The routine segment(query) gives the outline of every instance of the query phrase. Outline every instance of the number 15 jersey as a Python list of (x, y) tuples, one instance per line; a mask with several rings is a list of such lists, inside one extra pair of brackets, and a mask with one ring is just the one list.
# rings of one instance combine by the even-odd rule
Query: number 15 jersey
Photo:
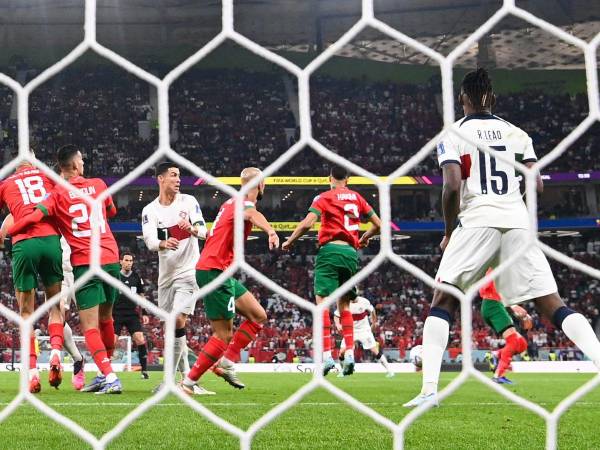
[(319, 245), (322, 246), (331, 241), (338, 240), (344, 241), (358, 249), (359, 235), (359, 224), (374, 214), (373, 210), (363, 197), (358, 193), (345, 187), (330, 190), (315, 197), (309, 211), (315, 213), (320, 217), (321, 225), (318, 235)]
[[(71, 263), (73, 267), (90, 264), (91, 252), (91, 237), (92, 233), (90, 219), (92, 212), (91, 206), (82, 199), (82, 193), (96, 199), (107, 187), (104, 181), (97, 178), (87, 179), (78, 175), (67, 181), (76, 189), (66, 189), (60, 185), (56, 185), (55, 190), (51, 192), (48, 198), (37, 206), (45, 215), (54, 217), (61, 233), (71, 248)], [(106, 220), (107, 214), (112, 216), (117, 212), (111, 196), (105, 200), (98, 219), (100, 231), (100, 265), (119, 263), (118, 245)]]
[(537, 161), (533, 148), (531, 139), (523, 130), (492, 114), (474, 114), (465, 117), (454, 124), (454, 129), (464, 134), (475, 144), (492, 148), (493, 153), (487, 154), (468, 142), (455, 135), (448, 135), (437, 146), (438, 159), (440, 167), (449, 163), (456, 163), (460, 165), (462, 174), (461, 199), (459, 218), (461, 225), (466, 228), (493, 227), (491, 228), (529, 229), (528, 213), (520, 191), (519, 174), (512, 165), (495, 157), (496, 152), (514, 161), (524, 163)]

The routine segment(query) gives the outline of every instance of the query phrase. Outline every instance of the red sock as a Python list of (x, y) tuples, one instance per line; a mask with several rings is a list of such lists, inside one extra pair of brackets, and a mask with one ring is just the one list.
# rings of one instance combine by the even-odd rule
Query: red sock
[(345, 347), (346, 349), (350, 350), (354, 349), (354, 332), (353, 334), (354, 323), (352, 315), (349, 310), (345, 310), (341, 312), (340, 321), (341, 324)]
[(233, 362), (239, 362), (241, 350), (245, 348), (251, 342), (255, 340), (257, 335), (262, 328), (262, 325), (248, 320), (245, 320), (240, 326), (234, 335), (225, 352), (224, 357)]
[(30, 338), (30, 343), (29, 364), (29, 368), (34, 370), (37, 366), (37, 357), (35, 343), (35, 337), (32, 335)]
[(112, 318), (108, 320), (100, 320), (99, 325), (100, 332), (105, 349), (106, 348), (107, 355), (110, 359), (112, 357), (114, 350), (115, 341), (114, 322)]
[(332, 347), (331, 338), (331, 323), (329, 310), (325, 310), (323, 313), (323, 352), (331, 351)]
[(496, 372), (496, 376), (502, 377), (510, 365), (512, 358), (515, 354), (519, 354), (527, 349), (527, 341), (518, 333), (514, 333), (506, 338), (506, 345), (501, 349), (500, 354), (500, 361)]
[(50, 342), (52, 350), (62, 350), (64, 341), (64, 337), (63, 335), (64, 331), (64, 327), (63, 323), (52, 323), (48, 325), (48, 330), (50, 337)]
[(198, 353), (198, 357), (187, 376), (192, 380), (196, 381), (208, 370), (214, 365), (227, 349), (227, 344), (219, 338), (212, 336), (202, 349)]
[(100, 330), (93, 328), (88, 330), (84, 333), (86, 345), (88, 350), (91, 354), (100, 372), (105, 376), (112, 372), (113, 372), (111, 364), (101, 337)]

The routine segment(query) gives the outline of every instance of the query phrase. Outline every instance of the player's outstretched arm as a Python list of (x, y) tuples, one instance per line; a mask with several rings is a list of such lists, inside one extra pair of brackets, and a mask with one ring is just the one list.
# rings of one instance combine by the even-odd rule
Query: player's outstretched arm
[(362, 235), (359, 242), (359, 246), (362, 248), (368, 246), (370, 239), (374, 236), (380, 234), (381, 225), (381, 221), (377, 214), (373, 213), (369, 218), (369, 222), (373, 225)]
[(45, 214), (40, 209), (36, 208), (33, 212), (25, 216), (21, 219), (13, 224), (8, 230), (8, 235), (14, 236), (19, 233), (26, 229), (32, 225), (42, 220)]
[(445, 225), (445, 233), (444, 238), (441, 244), (442, 250), (444, 250), (450, 237), (456, 226), (460, 207), (461, 168), (459, 163), (449, 162), (442, 166), (443, 176), (442, 206)]
[(309, 212), (305, 218), (301, 221), (293, 232), (291, 236), (284, 242), (282, 246), (282, 250), (288, 251), (295, 242), (302, 236), (312, 229), (312, 228), (318, 219), (318, 215), (313, 212)]
[(268, 234), (269, 246), (270, 251), (279, 247), (279, 238), (276, 232), (271, 226), (263, 214), (258, 211), (254, 208), (247, 208), (244, 212), (244, 219), (249, 221), (255, 226), (259, 228)]

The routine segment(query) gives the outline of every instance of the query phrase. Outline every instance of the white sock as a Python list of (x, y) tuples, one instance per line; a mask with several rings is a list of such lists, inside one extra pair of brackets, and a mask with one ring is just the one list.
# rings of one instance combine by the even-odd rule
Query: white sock
[(30, 368), (29, 371), (29, 379), (33, 378), (34, 376), (38, 376), (39, 378), (39, 372), (37, 368)]
[(432, 393), (437, 393), (437, 389), (443, 356), (445, 350), (448, 342), (449, 332), (449, 324), (447, 321), (435, 316), (428, 316), (425, 322), (423, 333), (423, 361), (422, 365), (423, 379), (422, 394), (428, 395)]
[(183, 384), (189, 387), (191, 387), (197, 383), (197, 382), (193, 380), (186, 375), (183, 380)]
[(51, 359), (55, 356), (53, 355), (58, 355), (60, 361), (62, 362), (62, 355), (60, 350), (56, 349), (51, 349), (50, 358)]
[(323, 354), (323, 360), (325, 361), (330, 358), (332, 357), (332, 355), (331, 351), (324, 351)]
[(344, 358), (348, 358), (349, 357), (354, 358), (354, 351), (353, 349), (349, 349), (344, 352)]
[(182, 349), (181, 358), (178, 365), (179, 371), (185, 375), (189, 372), (190, 368), (188, 356), (189, 352), (187, 345), (187, 339), (185, 335), (175, 340), (180, 340), (180, 344)]
[(600, 368), (600, 343), (588, 320), (581, 313), (569, 314), (562, 322), (562, 329), (566, 336), (589, 358)]
[(83, 358), (73, 338), (72, 330), (69, 325), (66, 321), (64, 324), (64, 347), (71, 356), (74, 361), (81, 361)]
[[(179, 369), (184, 348), (183, 349), (181, 338), (176, 337), (175, 339), (174, 346), (174, 371), (175, 373), (180, 370)], [(182, 342), (185, 344), (185, 341)]]
[(379, 361), (384, 367), (388, 373), (391, 373), (391, 368), (390, 370), (389, 364), (385, 355), (383, 353), (382, 355), (379, 360)]
[(117, 380), (117, 377), (115, 373), (111, 372), (106, 377), (106, 382), (111, 383)]

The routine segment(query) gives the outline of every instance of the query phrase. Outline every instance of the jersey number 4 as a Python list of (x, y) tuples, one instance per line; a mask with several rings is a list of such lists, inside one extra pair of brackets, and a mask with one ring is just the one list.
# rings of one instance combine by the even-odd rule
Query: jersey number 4
[(37, 176), (33, 176), (22, 179), (16, 179), (15, 182), (19, 189), (24, 205), (37, 204), (43, 201), (46, 197), (46, 191), (42, 177)]
[[(486, 161), (489, 157), (490, 165), (490, 172), (491, 178), (490, 182), (492, 191), (498, 195), (505, 195), (508, 191), (508, 175), (505, 171), (497, 169), (496, 157), (479, 150), (479, 167), (481, 190), (481, 194), (488, 194), (488, 183)], [(506, 151), (506, 146), (491, 146), (489, 147), (497, 151)]]

